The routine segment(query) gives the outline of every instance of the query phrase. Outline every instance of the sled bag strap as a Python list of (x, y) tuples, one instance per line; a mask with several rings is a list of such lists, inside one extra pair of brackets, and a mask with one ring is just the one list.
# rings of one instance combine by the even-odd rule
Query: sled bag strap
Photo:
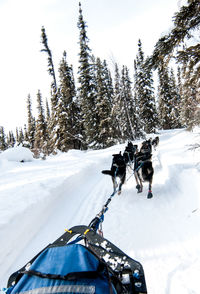
[(21, 272), (21, 274), (26, 274), (32, 276), (36, 276), (42, 278), (55, 279), (60, 280), (64, 280), (71, 281), (79, 279), (95, 279), (99, 276), (98, 275), (99, 268), (98, 271), (79, 272), (69, 273), (65, 276), (53, 274), (47, 274), (32, 270), (24, 271)]

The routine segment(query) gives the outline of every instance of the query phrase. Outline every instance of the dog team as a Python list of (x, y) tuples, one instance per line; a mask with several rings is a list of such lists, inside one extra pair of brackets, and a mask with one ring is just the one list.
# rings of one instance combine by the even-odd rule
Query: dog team
[[(142, 142), (140, 149), (138, 149), (138, 145), (134, 145), (130, 140), (127, 145), (123, 154), (122, 154), (120, 150), (119, 154), (113, 154), (112, 164), (110, 170), (103, 170), (102, 173), (105, 174), (110, 175), (112, 178), (114, 192), (116, 192), (118, 187), (118, 194), (121, 194), (122, 185), (123, 185), (126, 179), (127, 168), (133, 169), (134, 174), (136, 182), (136, 188), (138, 193), (141, 193), (143, 190), (143, 182), (148, 182), (148, 191), (147, 198), (153, 198), (152, 189), (152, 184), (154, 171), (151, 158), (152, 158), (152, 146), (155, 150), (159, 143), (159, 138), (157, 135), (153, 140), (151, 139)], [(116, 181), (119, 180), (119, 187)]]

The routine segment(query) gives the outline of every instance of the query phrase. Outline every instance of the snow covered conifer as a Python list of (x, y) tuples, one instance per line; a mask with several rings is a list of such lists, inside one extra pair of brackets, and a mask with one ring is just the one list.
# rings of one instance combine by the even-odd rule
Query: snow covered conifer
[(27, 98), (27, 110), (28, 118), (27, 133), (28, 141), (30, 145), (31, 150), (32, 149), (34, 148), (35, 132), (35, 119), (32, 114), (32, 103), (30, 93)]
[(156, 128), (158, 124), (158, 119), (155, 101), (152, 73), (151, 70), (146, 64), (144, 56), (144, 53), (142, 49), (142, 44), (140, 39), (138, 42), (138, 52), (136, 58), (136, 66), (135, 64), (136, 76), (135, 81), (136, 85), (135, 89), (137, 97), (137, 100), (139, 108), (139, 118), (142, 129), (144, 132), (149, 133), (155, 132)]
[(50, 119), (50, 110), (48, 101), (46, 98), (46, 110), (45, 108), (46, 112), (45, 111), (46, 114), (46, 121), (48, 122)]
[(172, 67), (170, 72), (169, 79), (169, 83), (170, 91), (172, 99), (171, 101), (172, 105), (171, 116), (170, 114), (171, 123), (171, 127), (173, 128), (177, 128), (181, 127), (180, 116), (180, 114), (181, 96), (180, 96), (177, 84), (175, 77), (173, 68)]
[(86, 149), (88, 146), (92, 147), (96, 145), (97, 139), (97, 125), (96, 102), (97, 93), (96, 95), (95, 70), (95, 65), (91, 55), (91, 50), (88, 45), (89, 41), (87, 36), (86, 25), (85, 21), (83, 19), (81, 4), (79, 2), (79, 14), (78, 27), (80, 31), (79, 40), (80, 49), (79, 58), (78, 79), (79, 85), (78, 89), (78, 93), (80, 104), (83, 129), (83, 142), (84, 140)]
[(142, 123), (140, 119), (140, 109), (138, 99), (138, 93), (139, 95), (138, 87), (139, 83), (138, 82), (138, 76), (137, 63), (135, 59), (134, 62), (134, 83), (133, 87), (134, 95), (133, 93), (134, 109), (134, 130), (136, 138), (138, 139), (142, 137), (144, 137), (144, 133), (142, 129)]
[(97, 70), (96, 75), (97, 91), (96, 106), (97, 118), (98, 116), (97, 123), (97, 134), (98, 132), (97, 147), (99, 148), (103, 148), (111, 146), (114, 143), (113, 138), (113, 132), (111, 114), (111, 107), (112, 91), (110, 83), (110, 80), (108, 80), (109, 76), (107, 67), (106, 62), (102, 63), (100, 59), (101, 58), (97, 58), (96, 63)]
[(172, 127), (171, 115), (172, 111), (172, 99), (170, 85), (169, 70), (166, 64), (162, 63), (162, 64), (158, 69), (158, 74), (159, 80), (158, 89), (159, 109), (159, 111), (160, 125), (162, 129), (171, 129)]
[(161, 37), (156, 44), (154, 51), (150, 59), (149, 65), (155, 68), (162, 67), (162, 63), (168, 63), (174, 57), (179, 64), (182, 64), (184, 81), (183, 79), (182, 105), (183, 107), (181, 115), (185, 126), (192, 126), (196, 122), (195, 113), (198, 113), (198, 107), (200, 98), (200, 78), (199, 74), (200, 70), (200, 64), (199, 60), (200, 52), (200, 46), (196, 34), (200, 26), (199, 16), (200, 6), (200, 0), (188, 0), (187, 4), (183, 5), (173, 18), (174, 25), (170, 32), (164, 36)]
[[(52, 53), (50, 49), (48, 44), (48, 40), (45, 29), (43, 26), (41, 30), (42, 32), (41, 37), (42, 43), (44, 47), (41, 51), (44, 52), (46, 52), (48, 57), (48, 70), (49, 74), (52, 78), (51, 89), (51, 115), (50, 120), (48, 123), (48, 132), (52, 134), (52, 133), (57, 127), (57, 116), (56, 109), (58, 101), (58, 91), (56, 77), (54, 66)], [(54, 150), (54, 145), (51, 139), (51, 143), (49, 140), (48, 143), (48, 153), (52, 153)]]
[(16, 137), (18, 145), (23, 145), (24, 139), (24, 134), (22, 128), (19, 129), (19, 131), (17, 127), (16, 129)]
[[(41, 36), (42, 43), (44, 46), (44, 48), (40, 51), (45, 52), (46, 52), (48, 56), (48, 71), (51, 76), (52, 76), (53, 80), (51, 86), (53, 90), (53, 93), (56, 93), (57, 91), (57, 85), (55, 71), (53, 61), (52, 53), (48, 45), (48, 40), (45, 29), (43, 26), (41, 30), (42, 31)], [(56, 98), (54, 102), (53, 100), (53, 105), (56, 104)]]
[(7, 149), (6, 138), (4, 128), (3, 126), (0, 126), (0, 150), (3, 151)]
[(113, 98), (111, 114), (113, 125), (113, 131), (114, 129), (113, 136), (115, 141), (121, 143), (125, 141), (122, 127), (122, 121), (123, 119), (121, 114), (122, 112), (122, 102), (120, 92), (120, 82), (121, 76), (120, 78), (119, 68), (117, 63), (115, 63), (115, 68), (114, 85), (114, 89)]
[(132, 84), (129, 76), (129, 72), (127, 67), (123, 65), (122, 69), (120, 85), (120, 94), (123, 107), (123, 114), (121, 111), (121, 115), (123, 116), (122, 122), (123, 120), (123, 127), (124, 139), (127, 140), (133, 140), (137, 137), (136, 136), (134, 128), (135, 110), (131, 84)]
[(9, 147), (14, 147), (16, 141), (14, 135), (12, 131), (9, 131), (6, 142), (9, 149)]
[(47, 154), (47, 149), (46, 124), (44, 113), (42, 98), (41, 92), (38, 89), (37, 97), (37, 101), (38, 117), (36, 121), (35, 142), (34, 140), (34, 152), (37, 157), (40, 153)]
[(78, 139), (79, 123), (78, 117), (79, 113), (79, 110), (76, 97), (75, 82), (74, 84), (73, 70), (72, 66), (69, 66), (66, 59), (66, 52), (64, 51), (62, 59), (59, 66), (59, 71), (60, 79), (59, 90), (58, 101), (56, 109), (57, 117), (57, 127), (53, 131), (53, 136), (55, 141), (54, 146), (55, 148), (64, 152), (68, 151), (70, 149), (79, 147), (80, 143)]

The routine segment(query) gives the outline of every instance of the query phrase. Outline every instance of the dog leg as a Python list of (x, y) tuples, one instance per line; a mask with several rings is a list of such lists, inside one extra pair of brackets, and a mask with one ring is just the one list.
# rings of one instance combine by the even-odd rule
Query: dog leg
[(122, 185), (121, 182), (119, 186), (118, 195), (122, 194), (121, 193), (121, 189)]
[(143, 186), (141, 180), (137, 171), (135, 171), (134, 174), (136, 181), (136, 185), (137, 183), (136, 188), (138, 191), (138, 193), (141, 193), (143, 189)]
[(126, 172), (125, 172), (120, 182), (119, 187), (118, 195), (122, 194), (121, 193), (121, 189), (123, 184), (124, 184), (126, 177)]
[(112, 177), (113, 187), (114, 192), (116, 192), (117, 186), (117, 184), (116, 177)]
[(149, 184), (149, 190), (147, 196), (148, 200), (149, 199), (153, 197), (152, 190), (152, 181), (150, 181)]
[(122, 181), (124, 180), (121, 180), (119, 186), (118, 195), (122, 194), (121, 193), (121, 189), (124, 182)]

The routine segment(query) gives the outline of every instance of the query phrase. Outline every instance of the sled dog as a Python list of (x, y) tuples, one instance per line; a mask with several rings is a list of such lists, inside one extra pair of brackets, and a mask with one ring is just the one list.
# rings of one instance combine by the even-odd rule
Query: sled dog
[(159, 143), (159, 138), (157, 135), (152, 141), (152, 146), (154, 147), (154, 151), (155, 150)]
[(150, 140), (143, 142), (141, 148), (139, 152), (135, 154), (134, 169), (134, 173), (136, 181), (136, 188), (140, 194), (143, 190), (143, 182), (148, 182), (149, 184), (149, 188), (147, 196), (147, 198), (151, 198), (153, 197), (152, 190), (152, 185), (154, 170), (152, 165), (151, 156), (152, 158), (151, 149), (151, 144)]
[(131, 167), (132, 169), (132, 165), (134, 161), (134, 157), (135, 153), (136, 152), (138, 147), (137, 145), (133, 145), (133, 144), (130, 140), (125, 148), (125, 150), (123, 154), (124, 160), (127, 166)]
[(112, 178), (114, 193), (116, 190), (118, 185), (117, 183), (117, 179), (119, 179), (119, 185), (118, 194), (121, 194), (122, 185), (124, 184), (126, 177), (126, 164), (123, 156), (120, 150), (120, 153), (118, 154), (114, 154), (112, 155), (113, 157), (111, 168), (110, 170), (103, 170), (102, 173), (105, 174), (110, 175)]

